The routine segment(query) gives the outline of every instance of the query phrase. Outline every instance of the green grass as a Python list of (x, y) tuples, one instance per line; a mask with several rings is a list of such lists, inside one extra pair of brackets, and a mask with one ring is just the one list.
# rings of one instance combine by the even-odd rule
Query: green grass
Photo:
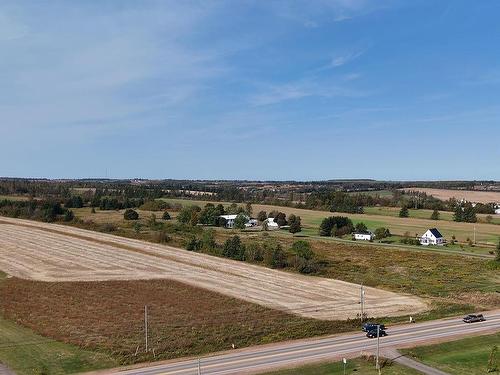
[[(274, 371), (266, 373), (265, 375), (344, 375), (342, 361), (337, 362), (316, 364), (314, 365), (308, 365), (290, 369)], [(345, 375), (353, 374), (362, 375), (377, 375), (378, 373), (373, 363), (361, 358), (347, 360)], [(382, 369), (382, 374), (387, 375), (416, 375), (421, 373), (414, 370), (395, 364), (386, 364)]]
[(116, 362), (108, 356), (104, 354), (84, 350), (75, 346), (49, 339), (34, 333), (29, 329), (21, 327), (10, 321), (0, 318), (0, 362), (4, 363), (18, 374), (65, 374), (78, 372), (89, 371), (117, 366)]
[[(419, 347), (403, 350), (404, 353), (424, 363), (454, 375), (464, 375), (487, 374), (487, 367), (490, 354), (494, 345), (500, 346), (500, 332), (494, 335), (471, 337), (466, 339), (439, 344)], [(500, 374), (500, 351), (496, 356), (496, 363), (497, 371), (489, 374)]]

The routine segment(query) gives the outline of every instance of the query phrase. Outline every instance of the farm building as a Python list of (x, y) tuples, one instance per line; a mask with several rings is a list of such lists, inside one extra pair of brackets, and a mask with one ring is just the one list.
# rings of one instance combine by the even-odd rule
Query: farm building
[[(228, 228), (233, 228), (234, 226), (235, 219), (240, 215), (241, 215), (243, 214), (231, 214), (227, 215), (220, 215), (220, 217), (225, 219), (226, 220), (226, 224), (225, 227)], [(246, 217), (248, 223), (250, 220), (250, 219), (247, 215), (242, 215), (244, 216)]]
[(258, 225), (258, 220), (254, 219), (251, 218), (245, 225), (245, 227), (253, 227)]
[(495, 214), (500, 215), (500, 206), (496, 206), (498, 207), (495, 209)]
[(279, 229), (279, 225), (274, 221), (274, 218), (268, 218), (263, 222), (267, 224), (268, 229), (272, 230), (273, 229)]
[(357, 232), (353, 233), (353, 236), (355, 240), (361, 240), (370, 241), (374, 239), (375, 237), (375, 235), (370, 231), (366, 231), (368, 232)]
[(440, 232), (435, 228), (432, 228), (427, 231), (424, 234), (420, 239), (420, 244), (425, 246), (432, 245), (444, 245), (445, 241), (444, 238)]

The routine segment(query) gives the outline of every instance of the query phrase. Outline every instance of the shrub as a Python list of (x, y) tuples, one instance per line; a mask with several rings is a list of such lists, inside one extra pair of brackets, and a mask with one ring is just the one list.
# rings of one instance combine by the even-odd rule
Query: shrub
[(284, 268), (287, 264), (286, 255), (282, 249), (281, 245), (273, 242), (269, 242), (264, 244), (264, 261), (267, 266), (274, 268)]
[(399, 217), (403, 217), (404, 218), (409, 217), (409, 211), (407, 206), (403, 206), (400, 211), (399, 213)]
[(131, 209), (126, 209), (124, 213), (124, 219), (127, 220), (137, 220), (139, 217), (139, 215), (135, 210)]
[(297, 233), (301, 231), (301, 220), (300, 216), (296, 216), (292, 214), (292, 215), (289, 216), (289, 223), (290, 227), (289, 230), (290, 233)]
[(74, 219), (74, 215), (73, 211), (69, 210), (67, 210), (64, 215), (64, 220), (65, 222), (69, 222), (73, 220)]
[(166, 211), (165, 211), (162, 216), (162, 219), (165, 220), (171, 220), (171, 218), (170, 214)]
[(292, 244), (291, 251), (298, 256), (307, 260), (309, 260), (313, 258), (314, 257), (314, 253), (311, 247), (309, 242), (302, 240), (298, 240), (300, 241), (296, 241)]
[(245, 225), (248, 221), (248, 217), (243, 214), (238, 214), (234, 221), (234, 228), (239, 229), (244, 229), (245, 227)]
[(212, 250), (216, 248), (217, 244), (215, 240), (215, 232), (213, 229), (209, 229), (203, 231), (201, 242), (202, 242), (202, 248), (206, 250)]
[(381, 239), (386, 238), (391, 236), (391, 234), (388, 228), (382, 227), (380, 227), (376, 229), (374, 233), (375, 234), (375, 238), (380, 240)]
[(439, 220), (440, 214), (438, 210), (436, 209), (434, 209), (430, 217), (430, 219), (435, 220)]
[(195, 237), (193, 235), (186, 243), (186, 250), (191, 251), (197, 251), (201, 249), (202, 247), (202, 242)]
[(263, 252), (262, 247), (259, 243), (255, 242), (251, 242), (245, 246), (245, 260), (251, 262), (261, 262), (263, 259)]
[(226, 240), (223, 247), (222, 255), (225, 257), (237, 260), (244, 260), (245, 250), (245, 246), (241, 242), (240, 236), (234, 236)]
[(166, 243), (171, 241), (171, 237), (168, 235), (166, 230), (164, 229), (161, 230), (155, 233), (155, 237), (154, 238), (156, 243)]

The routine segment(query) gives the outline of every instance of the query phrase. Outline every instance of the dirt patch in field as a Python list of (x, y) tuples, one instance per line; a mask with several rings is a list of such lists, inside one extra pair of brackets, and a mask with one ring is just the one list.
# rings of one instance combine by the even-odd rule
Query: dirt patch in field
[(442, 189), (428, 188), (406, 188), (405, 191), (417, 191), (425, 193), (433, 196), (438, 199), (443, 200), (447, 200), (451, 198), (454, 198), (458, 200), (465, 199), (470, 202), (483, 203), (500, 203), (500, 192), (479, 191), (461, 190)]
[[(0, 282), (0, 311), (3, 316), (28, 327), (45, 336), (93, 350), (103, 350), (124, 364), (156, 359), (164, 359), (230, 349), (232, 345), (240, 347), (277, 341), (352, 330), (360, 323), (352, 321), (320, 321), (301, 317), (232, 298), (223, 295), (169, 280), (116, 281), (98, 282), (43, 282), (10, 278)], [(147, 304), (148, 308), (149, 353), (145, 353), (144, 308)]]
[[(71, 227), (6, 218), (1, 218), (0, 223), (0, 269), (16, 277), (45, 281), (87, 281), (169, 279), (200, 287), (271, 308), (289, 312), (305, 317), (328, 320), (355, 318), (359, 311), (360, 285), (337, 280), (294, 274), (175, 248)], [(368, 314), (372, 316), (397, 316), (427, 310), (427, 305), (420, 298), (366, 287), (366, 304)]]

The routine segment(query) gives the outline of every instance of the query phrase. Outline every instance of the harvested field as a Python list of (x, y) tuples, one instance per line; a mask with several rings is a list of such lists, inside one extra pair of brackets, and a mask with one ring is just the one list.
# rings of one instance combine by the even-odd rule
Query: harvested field
[(484, 191), (455, 190), (449, 189), (423, 188), (408, 188), (404, 191), (417, 191), (425, 193), (433, 196), (438, 199), (443, 200), (447, 200), (451, 198), (454, 198), (458, 200), (465, 199), (470, 202), (483, 203), (500, 203), (500, 192)]
[[(89, 281), (167, 279), (185, 283), (272, 308), (311, 318), (330, 320), (354, 318), (359, 310), (359, 285), (336, 280), (295, 274), (269, 269), (258, 266), (165, 246), (64, 226), (2, 217), (0, 221), (0, 269), (15, 277), (44, 281)], [(365, 300), (369, 316), (394, 316), (424, 311), (428, 307), (420, 298), (367, 287)]]

